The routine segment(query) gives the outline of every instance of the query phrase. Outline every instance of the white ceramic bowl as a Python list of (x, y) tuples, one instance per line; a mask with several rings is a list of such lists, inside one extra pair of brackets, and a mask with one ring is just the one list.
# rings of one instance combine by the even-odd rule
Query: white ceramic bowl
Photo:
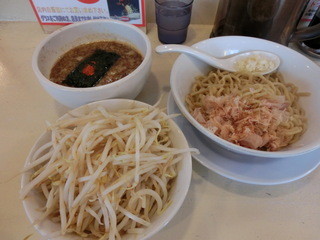
[(189, 93), (196, 76), (208, 74), (211, 67), (197, 59), (186, 55), (180, 55), (174, 64), (171, 72), (170, 81), (173, 96), (180, 110), (183, 114), (194, 127), (207, 136), (216, 143), (228, 149), (238, 153), (261, 157), (277, 158), (294, 156), (306, 153), (320, 147), (320, 130), (319, 126), (320, 112), (319, 104), (320, 102), (320, 83), (319, 78), (320, 74), (320, 70), (319, 66), (301, 54), (285, 46), (266, 40), (256, 38), (237, 36), (226, 36), (224, 37), (218, 37), (205, 40), (193, 45), (193, 47), (200, 49), (216, 57), (222, 57), (243, 51), (254, 50), (265, 50), (277, 54), (281, 60), (279, 71), (283, 76), (285, 81), (294, 83), (302, 92), (310, 92), (312, 96), (300, 98), (300, 103), (305, 110), (308, 121), (308, 126), (307, 130), (297, 142), (280, 151), (270, 152), (255, 150), (239, 146), (222, 139), (209, 131), (195, 120), (188, 111), (185, 102), (185, 96)]
[[(114, 20), (91, 20), (72, 24), (57, 30), (51, 34), (38, 45), (34, 52), (32, 60), (32, 66), (35, 74), (43, 88), (56, 100), (62, 104), (72, 108), (91, 102), (111, 98), (123, 98), (134, 99), (142, 89), (150, 71), (151, 65), (151, 45), (149, 40), (145, 33), (138, 28), (128, 23)], [(131, 73), (125, 77), (115, 82), (101, 86), (85, 88), (77, 88), (64, 86), (54, 83), (48, 79), (50, 74), (51, 69), (59, 57), (69, 50), (78, 45), (95, 41), (100, 41), (102, 40), (118, 40), (134, 46), (143, 55), (144, 59), (142, 63)]]
[[(191, 180), (192, 168), (191, 153), (184, 153), (184, 159), (178, 163), (178, 174), (170, 194), (170, 198), (172, 202), (162, 214), (154, 217), (150, 226), (142, 233), (138, 235), (131, 235), (124, 236), (124, 239), (133, 239), (140, 240), (148, 238), (155, 234), (167, 224), (175, 215), (181, 206), (186, 196)], [(84, 105), (69, 112), (74, 115), (81, 113), (82, 114), (90, 111), (98, 106), (102, 106), (109, 110), (114, 111), (131, 108), (142, 107), (153, 107), (148, 104), (133, 100), (123, 99), (109, 99)], [(43, 200), (41, 195), (33, 190), (23, 201), (23, 206), (31, 223), (39, 218), (40, 214), (39, 210), (43, 204)], [(170, 138), (172, 139), (173, 147), (180, 148), (188, 148), (188, 143), (183, 133), (173, 120), (169, 120), (169, 125), (171, 129)], [(59, 231), (60, 225), (51, 221), (47, 217), (40, 225), (35, 227), (41, 235), (45, 236), (53, 232)], [(38, 148), (50, 141), (50, 133), (47, 131), (41, 135), (32, 148), (26, 160), (26, 166), (30, 161), (31, 157)], [(22, 174), (21, 185), (22, 189), (29, 181), (32, 171)], [(54, 239), (56, 240), (79, 239), (77, 236), (69, 234), (70, 235), (60, 236)], [(70, 114), (67, 113), (60, 118), (69, 118)]]

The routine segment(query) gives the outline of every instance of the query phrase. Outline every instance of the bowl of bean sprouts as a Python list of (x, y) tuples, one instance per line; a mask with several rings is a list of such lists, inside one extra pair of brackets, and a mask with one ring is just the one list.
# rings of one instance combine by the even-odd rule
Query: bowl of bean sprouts
[(136, 101), (125, 99), (110, 99), (84, 105), (65, 114), (55, 122), (48, 125), (47, 131), (41, 135), (32, 148), (26, 160), (22, 177), (20, 194), (27, 216), (41, 235), (51, 239), (145, 239), (155, 234), (173, 218), (185, 199), (190, 183), (192, 170), (191, 153), (198, 150), (189, 148), (186, 139), (179, 128), (169, 116), (163, 113), (160, 108)]

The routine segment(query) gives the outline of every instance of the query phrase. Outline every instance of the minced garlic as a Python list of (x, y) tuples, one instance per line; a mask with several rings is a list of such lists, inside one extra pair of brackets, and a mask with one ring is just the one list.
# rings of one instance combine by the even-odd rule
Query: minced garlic
[(260, 72), (265, 72), (274, 68), (275, 67), (275, 63), (271, 60), (264, 57), (260, 55), (256, 54), (257, 55), (252, 55), (248, 57), (242, 59), (236, 62), (235, 67), (237, 71), (255, 72), (259, 73)]

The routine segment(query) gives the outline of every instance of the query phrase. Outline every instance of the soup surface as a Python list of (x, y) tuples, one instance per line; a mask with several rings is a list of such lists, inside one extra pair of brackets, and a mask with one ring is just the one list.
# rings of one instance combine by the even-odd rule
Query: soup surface
[(80, 45), (70, 50), (60, 57), (54, 65), (51, 71), (50, 76), (50, 80), (56, 83), (63, 85), (68, 85), (63, 83), (71, 72), (76, 71), (77, 66), (84, 61), (98, 50), (102, 50), (113, 53), (118, 54), (120, 57), (114, 63), (99, 80), (94, 86), (104, 85), (118, 80), (126, 76), (136, 69), (140, 65), (143, 60), (143, 56), (135, 49), (131, 46), (127, 44), (121, 42), (113, 41), (99, 41)]

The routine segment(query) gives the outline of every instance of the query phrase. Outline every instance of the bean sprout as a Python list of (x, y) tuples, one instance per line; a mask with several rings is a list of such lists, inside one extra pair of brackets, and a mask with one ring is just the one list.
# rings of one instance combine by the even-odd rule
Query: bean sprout
[(155, 107), (127, 109), (111, 112), (102, 107), (99, 107), (87, 114), (82, 114), (65, 119), (61, 119), (48, 127), (51, 132), (51, 141), (45, 144), (35, 152), (29, 164), (25, 167), (25, 171), (34, 171), (31, 178), (21, 191), (21, 198), (25, 198), (31, 191), (39, 191), (46, 201), (41, 219), (48, 217), (59, 222), (61, 226), (60, 234), (74, 233), (82, 237), (87, 237), (99, 239), (119, 239), (127, 233), (136, 234), (141, 233), (142, 229), (149, 226), (154, 215), (162, 213), (170, 203), (170, 191), (177, 173), (177, 163), (183, 159), (183, 154), (192, 151), (196, 153), (197, 149), (184, 149), (174, 148), (169, 135), (171, 130), (167, 121), (171, 117), (161, 113), (160, 109)]

